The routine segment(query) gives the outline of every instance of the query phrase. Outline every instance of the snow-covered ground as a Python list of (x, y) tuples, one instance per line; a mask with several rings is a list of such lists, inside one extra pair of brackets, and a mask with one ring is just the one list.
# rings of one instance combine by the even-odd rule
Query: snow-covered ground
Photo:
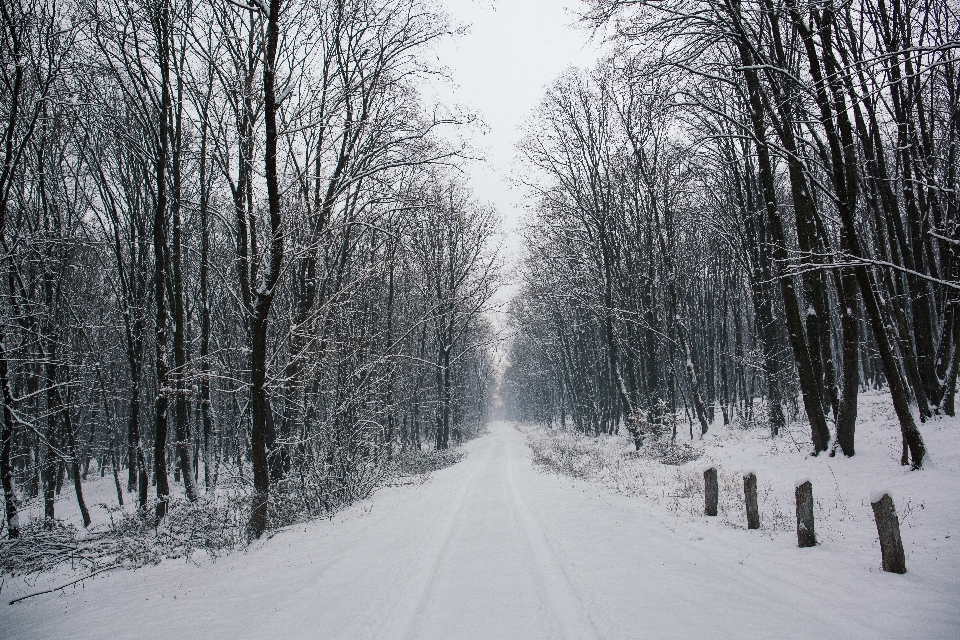
[[(45, 576), (29, 584), (6, 576), (0, 595), (0, 637), (38, 638), (794, 638), (959, 638), (960, 630), (960, 422), (940, 419), (922, 427), (933, 458), (927, 470), (912, 473), (899, 468), (899, 438), (881, 396), (864, 398), (857, 456), (852, 459), (808, 458), (786, 436), (774, 442), (756, 432), (717, 428), (701, 445), (703, 458), (677, 468), (626, 455), (622, 438), (581, 443), (614, 467), (583, 481), (534, 466), (526, 440), (551, 437), (506, 423), (494, 423), (488, 434), (466, 445), (466, 460), (437, 472), (426, 484), (385, 488), (329, 520), (288, 528), (244, 551), (213, 561), (200, 555), (137, 570), (106, 573), (66, 590), (7, 605), (9, 599), (59, 583), (65, 576)], [(868, 497), (875, 488), (891, 489), (901, 516), (908, 574), (883, 574)], [(820, 546), (799, 550), (791, 525), (793, 489), (797, 475), (813, 479)], [(738, 472), (749, 466), (759, 475), (763, 529), (749, 532), (737, 510), (742, 493)], [(713, 519), (699, 515), (697, 478), (709, 462), (721, 469), (721, 516)]]

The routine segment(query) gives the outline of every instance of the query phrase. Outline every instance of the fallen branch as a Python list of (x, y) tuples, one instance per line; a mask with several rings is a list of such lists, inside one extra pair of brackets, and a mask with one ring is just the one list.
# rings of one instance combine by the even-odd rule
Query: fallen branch
[(52, 588), (16, 598), (10, 601), (9, 604), (12, 605), (18, 602), (26, 599), (60, 590), (94, 576), (100, 573), (110, 570), (120, 568), (120, 564), (114, 564), (100, 569), (80, 578), (78, 578), (62, 585)]

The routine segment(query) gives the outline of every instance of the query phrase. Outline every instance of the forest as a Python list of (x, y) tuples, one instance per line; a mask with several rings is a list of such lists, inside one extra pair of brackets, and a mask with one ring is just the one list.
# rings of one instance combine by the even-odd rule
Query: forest
[(811, 454), (855, 455), (859, 393), (878, 388), (889, 394), (902, 439), (902, 464), (921, 469), (927, 450), (918, 425), (939, 415), (954, 416), (960, 360), (960, 200), (957, 195), (960, 100), (957, 8), (944, 0), (748, 0), (592, 0), (580, 6), (579, 24), (609, 46), (595, 66), (564, 71), (525, 120), (516, 180), (529, 196), (524, 245), (504, 330), (492, 310), (506, 273), (499, 214), (467, 184), (474, 114), (435, 99), (446, 72), (433, 47), (463, 32), (442, 6), (426, 0), (17, 0), (3, 5), (0, 213), (0, 385), (3, 401), (0, 459), (7, 537), (18, 537), (23, 503), (42, 501), (43, 517), (30, 525), (56, 528), (58, 495), (74, 492), (85, 527), (91, 522), (83, 484), (92, 475), (112, 474), (118, 503), (135, 499), (139, 517), (162, 521), (173, 508), (226, 499), (251, 540), (273, 528), (327, 514), (368, 495), (398, 454), (446, 449), (482, 432), (496, 408), (517, 421), (566, 426), (590, 435), (628, 433), (634, 446), (702, 437), (716, 420), (767, 429), (773, 438), (791, 423), (808, 423)]
[(956, 0), (0, 0), (0, 476), (5, 507), (0, 530), (0, 637), (434, 639), (677, 638), (960, 638), (960, 415), (960, 3)]
[(954, 416), (960, 362), (958, 145), (960, 133), (960, 77), (957, 67), (960, 25), (955, 4), (939, 0), (782, 0), (590, 0), (582, 19), (615, 46), (590, 70), (571, 69), (551, 86), (528, 123), (520, 150), (534, 202), (520, 287), (510, 312), (514, 336), (501, 392), (517, 419), (564, 425), (590, 435), (627, 431), (639, 450), (647, 440), (701, 437), (716, 420), (763, 426), (775, 437), (789, 421), (809, 422), (810, 452), (854, 456), (859, 393), (866, 389), (886, 389), (902, 433), (902, 464), (921, 468), (927, 450), (917, 425), (938, 415)]
[(83, 490), (89, 474), (113, 474), (118, 502), (135, 499), (141, 516), (163, 520), (172, 505), (212, 499), (219, 484), (226, 485), (249, 535), (328, 513), (367, 494), (393, 455), (423, 447), (442, 450), (474, 434), (485, 421), (492, 378), (491, 325), (484, 312), (500, 278), (497, 213), (474, 197), (456, 163), (469, 151), (453, 134), (471, 125), (472, 115), (433, 104), (423, 91), (441, 71), (425, 53), (456, 29), (446, 14), (422, 0), (265, 0), (202, 2), (187, 0), (15, 0), (3, 3), (0, 41), (2, 148), (0, 183), (0, 384), (4, 396), (0, 460), (8, 537), (20, 535), (19, 506), (42, 498), (44, 527), (56, 525), (55, 499), (63, 491), (75, 492), (86, 527), (91, 521)]

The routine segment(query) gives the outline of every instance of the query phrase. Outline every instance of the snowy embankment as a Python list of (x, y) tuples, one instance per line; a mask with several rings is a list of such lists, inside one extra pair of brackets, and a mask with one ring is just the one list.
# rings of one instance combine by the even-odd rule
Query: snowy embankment
[[(863, 580), (866, 587), (890, 594), (890, 604), (928, 633), (916, 637), (960, 637), (960, 418), (940, 417), (920, 426), (929, 453), (922, 471), (900, 466), (901, 438), (889, 396), (878, 392), (861, 395), (854, 457), (811, 456), (806, 423), (794, 423), (775, 439), (761, 428), (743, 429), (716, 420), (704, 438), (690, 441), (681, 434), (673, 451), (658, 449), (635, 451), (631, 439), (625, 436), (588, 437), (560, 429), (524, 428), (535, 461), (543, 468), (599, 484), (615, 492), (642, 499), (680, 532), (724, 531), (723, 546), (715, 552), (747, 558), (759, 551), (757, 537), (767, 538), (761, 549), (780, 548), (778, 562), (786, 580), (792, 564), (842, 563), (851, 577)], [(893, 496), (900, 522), (908, 572), (905, 577), (882, 573), (878, 534), (870, 502), (885, 493)], [(818, 547), (807, 550), (797, 549), (795, 486), (808, 479), (813, 484), (815, 525)], [(761, 530), (748, 532), (742, 476), (752, 471), (757, 477)], [(718, 517), (704, 517), (704, 469), (716, 467), (720, 486)], [(895, 596), (917, 588), (937, 594), (923, 615)], [(803, 586), (820, 590), (826, 601), (839, 585), (812, 584)]]
[[(0, 575), (7, 574), (4, 580), (8, 590), (12, 587), (22, 590), (36, 580), (65, 584), (79, 578), (115, 569), (133, 569), (183, 557), (194, 562), (206, 558), (215, 559), (245, 548), (250, 541), (245, 525), (249, 513), (250, 469), (245, 476), (233, 473), (237, 468), (222, 467), (216, 489), (202, 491), (195, 503), (185, 500), (183, 484), (174, 478), (170, 485), (170, 509), (158, 526), (152, 516), (155, 503), (151, 500), (143, 513), (136, 510), (136, 493), (121, 490), (121, 498), (110, 469), (101, 477), (94, 458), (88, 479), (83, 481), (84, 496), (91, 518), (90, 526), (84, 527), (72, 484), (65, 483), (55, 502), (56, 525), (49, 531), (44, 525), (43, 498), (39, 496), (20, 504), (21, 538), (6, 540), (6, 531), (0, 527)], [(352, 487), (353, 491), (327, 497), (320, 515), (304, 507), (304, 500), (288, 500), (292, 492), (274, 491), (269, 536), (279, 529), (320, 517), (331, 517), (342, 509), (382, 487), (426, 482), (432, 472), (457, 463), (464, 456), (460, 448), (441, 451), (410, 451), (399, 454), (368, 474), (363, 485)]]

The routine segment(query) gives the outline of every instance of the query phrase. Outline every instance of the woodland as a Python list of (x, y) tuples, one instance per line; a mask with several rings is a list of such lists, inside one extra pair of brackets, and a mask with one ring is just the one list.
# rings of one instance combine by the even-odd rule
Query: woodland
[(960, 314), (958, 310), (958, 138), (960, 122), (957, 6), (949, 1), (854, 0), (850, 2), (775, 0), (591, 0), (581, 20), (614, 44), (610, 54), (589, 70), (572, 69), (551, 86), (529, 122), (520, 151), (535, 199), (519, 294), (512, 303), (513, 343), (501, 393), (520, 419), (564, 425), (591, 435), (628, 431), (639, 451), (645, 441), (703, 436), (715, 419), (766, 428), (774, 438), (789, 421), (808, 422), (811, 454), (855, 455), (858, 393), (879, 387), (889, 393), (902, 437), (902, 464), (921, 468), (926, 451), (918, 425), (938, 415), (954, 416), (960, 355)]
[(196, 2), (192, 0), (13, 0), (2, 8), (2, 172), (0, 176), (0, 387), (4, 393), (1, 455), (6, 535), (20, 536), (19, 504), (42, 499), (43, 518), (22, 526), (57, 528), (56, 496), (74, 491), (86, 526), (91, 522), (82, 487), (90, 474), (113, 474), (118, 501), (136, 499), (138, 519), (156, 525), (174, 508), (208, 507), (254, 539), (270, 529), (328, 513), (367, 494), (398, 451), (444, 448), (474, 434), (484, 421), (491, 376), (490, 323), (482, 313), (499, 279), (496, 216), (472, 195), (456, 165), (467, 149), (444, 131), (470, 125), (471, 115), (442, 109), (423, 97), (421, 89), (438, 71), (424, 56), (431, 44), (454, 31), (446, 14), (422, 0)]
[[(807, 424), (812, 456), (855, 456), (860, 393), (883, 389), (900, 430), (901, 464), (920, 470), (927, 455), (922, 423), (955, 414), (960, 360), (960, 89), (958, 8), (949, 0), (592, 0), (579, 4), (578, 24), (608, 46), (593, 68), (571, 68), (547, 87), (540, 105), (526, 118), (516, 180), (528, 195), (529, 216), (505, 329), (491, 311), (506, 273), (497, 211), (471, 190), (462, 167), (476, 155), (461, 133), (476, 125), (472, 114), (435, 101), (430, 86), (446, 73), (433, 54), (435, 43), (461, 33), (442, 6), (417, 0), (11, 0), (0, 11), (0, 390), (3, 394), (0, 460), (7, 538), (58, 531), (57, 495), (72, 491), (86, 527), (91, 521), (83, 487), (92, 475), (112, 476), (117, 502), (136, 501), (120, 531), (145, 531), (205, 514), (247, 542), (280, 527), (325, 515), (368, 495), (398, 459), (448, 449), (483, 432), (495, 409), (515, 421), (561, 426), (589, 435), (627, 433), (634, 446), (702, 437), (719, 421), (764, 429), (774, 439), (792, 423)], [(42, 504), (42, 517), (20, 521), (26, 504)]]

